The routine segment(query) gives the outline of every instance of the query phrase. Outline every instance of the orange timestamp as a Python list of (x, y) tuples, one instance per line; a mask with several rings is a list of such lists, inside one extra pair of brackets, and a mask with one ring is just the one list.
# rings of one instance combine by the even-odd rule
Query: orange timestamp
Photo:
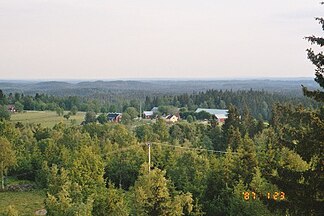
[(284, 192), (267, 192), (266, 194), (258, 193), (251, 191), (246, 191), (242, 193), (243, 195), (243, 199), (246, 201), (260, 199), (265, 199), (263, 198), (270, 200), (281, 201), (286, 199), (285, 194)]

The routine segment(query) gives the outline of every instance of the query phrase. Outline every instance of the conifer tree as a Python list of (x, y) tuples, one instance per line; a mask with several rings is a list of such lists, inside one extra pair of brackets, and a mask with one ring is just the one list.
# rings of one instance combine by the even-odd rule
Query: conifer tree
[(135, 215), (181, 215), (185, 213), (190, 213), (192, 210), (192, 196), (190, 193), (182, 194), (171, 190), (170, 181), (165, 178), (165, 172), (157, 168), (156, 168), (149, 173), (145, 173), (146, 169), (143, 169), (142, 174), (135, 183), (134, 190), (134, 200), (133, 198)]
[(241, 134), (240, 133), (239, 128), (235, 128), (232, 126), (230, 126), (228, 131), (227, 138), (227, 147), (229, 147), (235, 151), (242, 142)]
[(62, 216), (69, 215), (73, 216), (80, 215), (90, 216), (93, 206), (93, 200), (91, 196), (83, 201), (82, 197), (82, 188), (78, 183), (72, 182), (69, 176), (69, 172), (62, 168), (59, 170), (55, 164), (50, 170), (49, 181), (49, 185), (47, 197), (45, 201), (45, 206), (47, 211), (47, 215), (54, 216)]
[(127, 201), (126, 202), (126, 197), (122, 189), (119, 189), (115, 188), (113, 184), (109, 182), (108, 185), (108, 189), (104, 190), (101, 196), (99, 201), (97, 201), (97, 206), (95, 206), (93, 211), (93, 215), (108, 216), (128, 216), (130, 212)]
[(167, 126), (165, 121), (162, 119), (158, 119), (154, 125), (153, 126), (154, 134), (155, 132), (158, 136), (160, 140), (160, 141), (164, 142), (168, 140), (169, 139), (169, 135), (168, 126)]
[(231, 187), (231, 185), (232, 187), (235, 180), (234, 177), (234, 163), (235, 165), (233, 153), (231, 147), (228, 147), (226, 151), (226, 153), (225, 157), (222, 158), (222, 164), (221, 168), (223, 172), (223, 178), (224, 183)]
[[(309, 90), (305, 87), (303, 85), (303, 91), (305, 96), (315, 99), (315, 100), (320, 102), (324, 102), (324, 56), (323, 51), (316, 53), (313, 49), (309, 48), (307, 51), (308, 58), (316, 68), (315, 71), (315, 76), (316, 76), (314, 80), (319, 84), (322, 89), (323, 90)], [(324, 37), (317, 37), (313, 35), (313, 36), (306, 37), (306, 41), (307, 40), (312, 44), (318, 45), (319, 47), (323, 48), (324, 44)], [(322, 27), (323, 32), (324, 30), (324, 18), (318, 18), (320, 17), (316, 18), (316, 19)], [(320, 3), (324, 5), (324, 2)]]
[[(323, 190), (323, 184), (322, 173), (323, 169), (324, 127), (324, 107), (315, 111), (306, 110), (301, 107), (294, 109), (284, 108), (283, 112), (290, 118), (284, 118), (283, 134), (280, 141), (291, 150), (286, 150), (289, 157), (285, 158), (291, 162), (278, 170), (281, 178), (276, 182), (286, 188), (288, 194), (291, 198), (291, 202), (294, 202), (294, 209), (290, 210), (296, 214), (323, 215), (324, 211), (322, 204), (324, 195)], [(303, 86), (304, 95), (324, 104), (324, 55), (322, 50), (318, 54), (311, 48), (306, 50), (308, 58), (315, 67), (315, 80), (321, 88), (317, 90), (310, 90)], [(305, 38), (311, 43), (323, 48), (324, 44), (324, 37), (318, 37), (313, 35)], [(324, 31), (324, 18), (315, 18), (319, 23)], [(293, 156), (295, 151), (297, 155)], [(324, 2), (320, 2), (323, 6)], [(308, 164), (311, 167), (307, 168)]]
[(206, 187), (206, 175), (203, 174), (209, 171), (209, 162), (206, 158), (201, 155), (199, 155), (195, 152), (188, 151), (186, 152), (182, 152), (176, 156), (176, 160), (168, 169), (168, 174), (174, 183), (177, 189), (186, 192), (191, 192), (195, 198), (201, 198), (202, 194)]
[[(313, 111), (307, 110), (302, 107), (295, 108), (277, 105), (275, 111), (272, 123), (276, 130), (280, 135), (280, 142), (284, 147), (281, 148), (282, 157), (279, 164), (278, 171), (279, 178), (274, 178), (275, 182), (287, 193), (290, 198), (290, 202), (295, 204), (288, 210), (295, 214), (322, 215), (324, 212), (321, 202), (324, 196), (322, 188), (323, 188), (322, 174), (323, 168), (324, 126), (324, 108)], [(307, 57), (315, 67), (315, 80), (321, 88), (317, 90), (310, 90), (303, 86), (304, 95), (313, 99), (319, 102), (324, 102), (324, 56), (323, 51), (317, 53), (311, 48), (307, 49)], [(319, 48), (323, 48), (324, 44), (324, 38), (313, 35), (305, 38), (312, 44), (319, 46)], [(315, 18), (319, 23), (324, 31), (324, 18)]]
[(94, 194), (105, 186), (104, 181), (104, 165), (100, 155), (95, 152), (92, 147), (84, 147), (75, 153), (76, 157), (73, 163), (70, 171), (72, 180), (77, 183), (82, 187), (82, 193), (84, 197), (88, 197), (93, 194)]
[(251, 182), (254, 171), (254, 169), (258, 164), (256, 152), (255, 145), (252, 139), (249, 138), (246, 134), (244, 138), (237, 150), (237, 154), (235, 156), (236, 165), (235, 169), (238, 176), (240, 176), (244, 183), (247, 184)]
[(251, 114), (250, 115), (250, 111), (246, 104), (245, 103), (243, 110), (242, 117), (242, 121), (240, 129), (242, 135), (248, 134), (251, 138), (252, 137), (254, 129), (255, 128), (254, 123), (255, 123), (253, 118)]
[(225, 122), (222, 127), (222, 128), (224, 135), (226, 141), (227, 139), (227, 138), (229, 134), (229, 130), (231, 126), (235, 128), (239, 128), (240, 126), (240, 116), (237, 107), (233, 106), (235, 105), (230, 104), (228, 111), (228, 117), (225, 121)]
[(280, 132), (279, 143), (281, 144), (280, 151), (281, 158), (278, 162), (278, 168), (277, 166), (278, 175), (272, 179), (273, 183), (277, 184), (287, 195), (289, 198), (288, 202), (291, 204), (288, 208), (290, 213), (297, 215), (323, 215), (324, 211), (322, 207), (322, 202), (324, 195), (322, 188), (323, 188), (322, 173), (323, 169), (324, 129), (324, 108), (313, 112), (302, 107), (292, 108), (290, 107), (280, 106), (281, 112), (285, 113), (285, 115), (280, 115), (280, 120), (283, 124), (280, 126), (281, 134)]

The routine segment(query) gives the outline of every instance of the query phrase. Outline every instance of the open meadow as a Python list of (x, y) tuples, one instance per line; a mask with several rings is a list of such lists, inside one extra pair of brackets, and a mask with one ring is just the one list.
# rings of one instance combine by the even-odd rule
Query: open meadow
[[(47, 127), (52, 127), (56, 124), (61, 122), (72, 125), (72, 124), (79, 125), (84, 119), (85, 113), (83, 112), (78, 112), (75, 116), (71, 116), (68, 120), (66, 119), (62, 116), (58, 116), (56, 112), (54, 111), (28, 111), (20, 113), (15, 113), (11, 115), (11, 121), (14, 122), (21, 122), (24, 124), (31, 124), (33, 123), (38, 124), (42, 124), (42, 126)], [(67, 112), (63, 113), (66, 114)]]
[(25, 215), (27, 216), (34, 215), (36, 211), (44, 208), (44, 200), (46, 196), (44, 191), (42, 190), (33, 190), (35, 191), (21, 192), (1, 192), (0, 195), (0, 215), (5, 212), (6, 212), (9, 205), (13, 206), (19, 213), (19, 215)]

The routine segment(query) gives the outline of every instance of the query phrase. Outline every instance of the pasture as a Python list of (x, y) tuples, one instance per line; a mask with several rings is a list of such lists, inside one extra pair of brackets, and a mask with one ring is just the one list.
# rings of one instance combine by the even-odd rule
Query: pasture
[[(62, 116), (58, 116), (56, 112), (54, 111), (28, 111), (20, 113), (15, 113), (11, 115), (11, 121), (17, 123), (15, 122), (20, 122), (24, 124), (33, 124), (31, 123), (37, 124), (41, 123), (40, 124), (45, 127), (52, 127), (56, 124), (62, 122), (66, 124), (73, 125), (71, 124), (79, 125), (84, 120), (85, 112), (78, 112), (75, 116), (71, 116), (68, 121), (67, 119), (66, 119)], [(63, 113), (65, 114), (69, 113), (67, 111)]]

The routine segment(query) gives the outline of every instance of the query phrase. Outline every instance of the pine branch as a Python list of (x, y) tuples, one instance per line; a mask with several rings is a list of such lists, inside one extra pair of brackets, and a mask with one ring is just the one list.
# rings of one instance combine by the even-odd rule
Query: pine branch
[(323, 45), (324, 47), (324, 38), (314, 36), (311, 36), (304, 38), (309, 41), (310, 42), (312, 43), (310, 44), (316, 44), (322, 47)]
[(324, 57), (323, 52), (321, 52), (317, 54), (316, 55), (312, 49), (307, 49), (306, 52), (307, 50), (307, 55), (309, 60), (318, 68), (322, 68), (324, 65)]
[[(306, 50), (307, 52), (308, 59), (316, 66), (315, 72), (315, 76), (314, 80), (319, 84), (321, 88), (324, 88), (324, 57), (323, 52), (316, 53), (310, 48)], [(306, 87), (302, 86), (304, 95), (311, 98), (315, 99), (315, 100), (320, 102), (324, 102), (324, 92), (319, 90), (308, 90)], [(312, 44), (316, 44), (323, 48), (324, 45), (324, 38), (322, 37), (317, 37), (313, 35), (305, 38), (307, 40)], [(323, 31), (324, 29), (324, 19), (319, 17), (314, 19), (319, 22), (319, 23), (322, 27)], [(324, 5), (324, 2), (321, 2), (322, 5)]]
[[(304, 38), (310, 42), (312, 43), (310, 44), (316, 44), (322, 47), (323, 45), (324, 47), (324, 38), (320, 37), (317, 37), (313, 35), (312, 36), (306, 37)], [(314, 19), (320, 22), (319, 23), (322, 27), (323, 31), (324, 29), (324, 18), (318, 17)]]
[[(322, 24), (322, 28), (324, 31), (324, 19), (322, 17), (318, 17), (314, 19), (320, 22), (319, 23), (321, 26)], [(323, 1), (323, 3), (324, 3), (324, 2)]]
[(305, 96), (312, 98), (317, 101), (320, 102), (324, 102), (324, 92), (322, 92), (318, 90), (313, 90), (315, 91), (308, 90), (308, 88), (302, 85), (303, 92)]
[(321, 69), (317, 69), (315, 74), (316, 78), (314, 79), (323, 89), (324, 87), (324, 70), (323, 68)]

